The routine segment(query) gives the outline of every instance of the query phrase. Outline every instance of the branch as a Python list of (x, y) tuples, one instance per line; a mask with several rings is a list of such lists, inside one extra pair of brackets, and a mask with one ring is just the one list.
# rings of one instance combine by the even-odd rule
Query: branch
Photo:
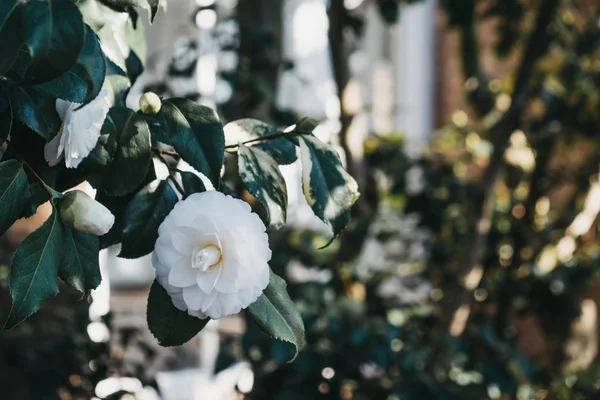
[[(293, 132), (278, 131), (278, 132), (248, 140), (241, 143), (243, 145), (260, 141), (263, 141), (276, 139), (285, 136), (294, 136)], [(225, 146), (225, 149), (230, 149), (235, 148), (239, 146), (239, 144), (232, 144), (234, 145), (229, 145)]]
[(57, 192), (45, 183), (44, 181), (27, 162), (24, 157), (20, 155), (9, 140), (6, 140), (7, 147), (10, 147), (13, 152), (19, 158), (21, 162), (31, 173), (35, 178), (41, 185), (43, 189), (47, 192), (47, 193), (52, 201), (53, 197), (54, 199)]
[(495, 199), (493, 189), (495, 183), (504, 165), (504, 153), (508, 145), (510, 136), (519, 126), (528, 98), (528, 83), (531, 78), (536, 61), (547, 51), (551, 38), (547, 28), (552, 21), (559, 4), (559, 0), (544, 0), (540, 5), (534, 29), (526, 46), (517, 77), (510, 107), (498, 123), (488, 131), (494, 151), (491, 157), (489, 166), (486, 170), (479, 190), (482, 204), (475, 216), (475, 221), (472, 231), (474, 235), (471, 251), (468, 258), (467, 269), (463, 279), (464, 289), (457, 299), (457, 303), (452, 314), (452, 319), (449, 327), (452, 335), (460, 335), (463, 331), (470, 313), (468, 306), (472, 291), (479, 285), (483, 276), (483, 270), (482, 261), (485, 253), (487, 241), (491, 225)]

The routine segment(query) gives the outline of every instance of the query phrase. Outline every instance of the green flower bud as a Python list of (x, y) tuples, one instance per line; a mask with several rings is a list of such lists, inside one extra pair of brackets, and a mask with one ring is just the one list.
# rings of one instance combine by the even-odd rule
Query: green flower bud
[(147, 115), (152, 115), (156, 114), (160, 111), (162, 104), (160, 99), (155, 93), (151, 92), (147, 92), (142, 95), (139, 101), (139, 106), (141, 112)]

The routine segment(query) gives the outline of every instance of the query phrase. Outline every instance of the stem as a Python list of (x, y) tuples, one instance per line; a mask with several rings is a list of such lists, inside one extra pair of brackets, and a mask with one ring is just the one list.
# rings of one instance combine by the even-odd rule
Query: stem
[(178, 160), (181, 158), (179, 154), (177, 152), (165, 150), (162, 150), (154, 148), (152, 150), (156, 153), (154, 154), (166, 155)]
[(241, 144), (243, 145), (260, 141), (273, 140), (284, 136), (288, 136), (299, 135), (292, 132), (278, 131), (278, 132), (263, 136), (248, 140), (241, 143), (236, 144), (230, 145), (225, 146), (225, 149), (230, 149), (238, 147)]
[(169, 170), (169, 174), (167, 178), (167, 179), (171, 181), (177, 191), (179, 191), (182, 196), (182, 199), (185, 199), (187, 196), (184, 189), (181, 186), (173, 176), (171, 173), (175, 171), (176, 172), (180, 171), (179, 170), (170, 166), (168, 162), (164, 157), (161, 151), (155, 151), (155, 152), (157, 156), (165, 165)]
[(44, 182), (43, 180), (35, 171), (16, 150), (10, 141), (6, 140), (7, 147), (10, 147), (14, 154), (19, 158), (21, 162), (31, 173), (40, 184), (47, 193), (51, 199), (55, 197), (55, 191)]

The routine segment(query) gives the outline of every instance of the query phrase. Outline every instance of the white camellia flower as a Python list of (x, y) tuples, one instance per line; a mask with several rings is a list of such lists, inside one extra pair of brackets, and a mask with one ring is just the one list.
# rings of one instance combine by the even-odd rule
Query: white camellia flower
[(247, 203), (216, 191), (209, 191), (201, 193), (197, 193), (178, 203), (159, 227), (159, 235), (152, 257), (158, 282), (167, 290), (177, 308), (199, 318), (209, 317), (215, 319), (234, 314), (256, 301), (268, 284), (270, 275), (268, 263), (271, 257), (271, 252), (264, 224)]
[(66, 193), (59, 203), (59, 211), (61, 218), (65, 224), (83, 232), (100, 236), (109, 232), (113, 225), (115, 220), (114, 216), (104, 205), (93, 199), (83, 191), (78, 190), (74, 190)]
[(109, 99), (109, 93), (107, 89), (102, 89), (98, 96), (92, 101), (80, 109), (81, 104), (57, 99), (56, 102), (56, 109), (63, 122), (59, 133), (44, 147), (44, 155), (46, 160), (50, 166), (55, 166), (65, 157), (65, 161), (67, 168), (76, 168), (91, 151), (95, 146), (98, 140), (103, 123), (110, 107)]

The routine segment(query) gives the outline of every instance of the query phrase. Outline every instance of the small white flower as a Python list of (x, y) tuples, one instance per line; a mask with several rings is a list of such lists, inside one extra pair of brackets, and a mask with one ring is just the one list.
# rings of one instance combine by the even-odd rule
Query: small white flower
[(63, 122), (59, 133), (44, 147), (44, 155), (46, 160), (50, 166), (55, 166), (65, 157), (65, 161), (67, 168), (76, 168), (91, 151), (95, 146), (98, 140), (102, 126), (108, 112), (110, 105), (108, 98), (109, 92), (104, 88), (95, 99), (80, 109), (81, 104), (57, 99), (56, 102), (56, 109)]
[(197, 193), (178, 203), (159, 227), (159, 235), (152, 257), (157, 279), (170, 295), (174, 305), (179, 309), (199, 318), (209, 317), (215, 319), (237, 313), (257, 300), (269, 283), (269, 269), (268, 262), (271, 256), (266, 229), (263, 223), (247, 203), (216, 191), (208, 191), (201, 193)]
[(406, 190), (409, 195), (418, 195), (425, 189), (424, 172), (421, 166), (413, 166), (408, 170), (407, 170), (405, 175), (406, 185)]
[(114, 215), (105, 206), (93, 199), (83, 191), (78, 190), (74, 190), (66, 193), (59, 203), (59, 212), (62, 220), (68, 225), (80, 231), (100, 236), (109, 232), (113, 225), (115, 220)]

